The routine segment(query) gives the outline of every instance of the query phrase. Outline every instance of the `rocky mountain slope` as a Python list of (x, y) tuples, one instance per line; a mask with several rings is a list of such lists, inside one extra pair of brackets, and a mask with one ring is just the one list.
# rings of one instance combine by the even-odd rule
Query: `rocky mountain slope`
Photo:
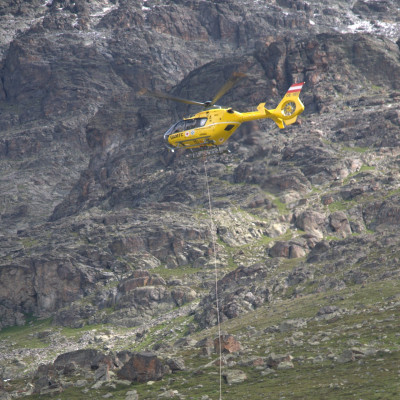
[[(235, 399), (328, 398), (394, 399), (400, 394), (398, 362), (400, 358), (399, 315), (400, 257), (398, 227), (400, 216), (399, 154), (400, 144), (400, 8), (395, 0), (333, 1), (326, 5), (314, 0), (236, 1), (177, 0), (173, 1), (35, 0), (0, 4), (0, 328), (0, 399), (24, 396), (34, 399), (51, 393), (62, 399), (85, 398), (146, 399), (169, 398), (218, 399), (219, 362), (223, 363), (223, 398)], [(306, 108), (298, 123), (281, 131), (269, 120), (243, 125), (227, 143), (231, 153), (194, 159), (183, 151), (169, 153), (163, 145), (162, 134), (175, 121), (196, 112), (196, 108), (140, 95), (142, 87), (202, 101), (213, 97), (215, 90), (236, 70), (247, 76), (220, 101), (242, 112), (254, 109), (261, 101), (274, 108), (292, 82), (306, 81), (301, 97)], [(222, 339), (217, 341), (216, 270)], [(209, 216), (207, 182), (210, 188), (213, 222)], [(223, 344), (223, 358), (219, 360), (219, 345)]]

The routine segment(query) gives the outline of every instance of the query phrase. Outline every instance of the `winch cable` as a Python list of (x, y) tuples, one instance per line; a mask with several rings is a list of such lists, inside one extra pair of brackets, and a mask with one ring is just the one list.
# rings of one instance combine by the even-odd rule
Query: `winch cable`
[(209, 207), (210, 227), (211, 234), (213, 246), (214, 260), (215, 284), (216, 309), (217, 315), (218, 336), (219, 358), (219, 400), (222, 400), (222, 355), (221, 334), (220, 319), (219, 310), (218, 287), (218, 275), (217, 254), (216, 247), (215, 226), (214, 222), (210, 190), (208, 177), (207, 166), (207, 152), (206, 150), (203, 159), (205, 176), (206, 186), (208, 198)]

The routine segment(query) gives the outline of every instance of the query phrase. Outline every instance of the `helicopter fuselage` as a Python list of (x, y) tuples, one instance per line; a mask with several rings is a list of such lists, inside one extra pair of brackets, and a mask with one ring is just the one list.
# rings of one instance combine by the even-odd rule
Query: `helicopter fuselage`
[(282, 129), (287, 125), (293, 124), (296, 120), (298, 115), (304, 110), (304, 106), (300, 101), (299, 96), (303, 83), (292, 85), (276, 109), (270, 110), (265, 107), (265, 103), (259, 104), (256, 111), (242, 113), (235, 111), (231, 108), (211, 108), (200, 112), (189, 118), (184, 119), (172, 125), (164, 135), (164, 140), (167, 147), (172, 150), (179, 148), (187, 148), (192, 149), (204, 147), (213, 147), (223, 145), (235, 131), (243, 122), (268, 118), (271, 119)]
[(226, 142), (243, 121), (240, 113), (236, 112), (229, 108), (227, 109), (217, 108), (219, 109), (212, 109), (200, 112), (189, 118), (183, 120), (176, 123), (165, 133), (164, 138), (166, 145), (170, 148), (195, 148), (221, 145)]

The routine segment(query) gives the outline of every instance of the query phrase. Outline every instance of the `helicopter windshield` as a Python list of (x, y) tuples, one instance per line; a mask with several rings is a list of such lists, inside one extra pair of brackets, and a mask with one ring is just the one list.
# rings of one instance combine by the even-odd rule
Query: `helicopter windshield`
[(204, 126), (207, 122), (207, 118), (193, 118), (191, 119), (181, 120), (170, 127), (166, 133), (164, 135), (164, 140), (168, 141), (168, 138), (171, 134), (184, 131), (186, 130), (193, 129)]
[(185, 126), (183, 130), (195, 129), (196, 128), (204, 126), (207, 120), (207, 118), (197, 118), (193, 119), (188, 119), (180, 122), (184, 122), (185, 124)]
[(174, 125), (174, 128), (172, 133), (180, 132), (186, 130), (193, 129), (204, 126), (207, 120), (207, 118), (196, 118), (192, 119), (188, 119), (180, 121)]

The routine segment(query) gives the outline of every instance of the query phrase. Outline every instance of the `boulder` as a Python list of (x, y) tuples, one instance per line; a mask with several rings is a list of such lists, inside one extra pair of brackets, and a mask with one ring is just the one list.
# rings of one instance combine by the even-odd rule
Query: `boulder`
[(123, 350), (117, 353), (117, 358), (124, 364), (130, 360), (134, 353), (130, 351), (126, 350)]
[(271, 257), (294, 258), (299, 258), (304, 257), (307, 253), (305, 245), (301, 243), (290, 241), (291, 242), (277, 241), (269, 250), (269, 254)]
[(147, 286), (167, 285), (163, 278), (156, 274), (151, 274), (145, 270), (137, 270), (132, 273), (129, 277), (121, 282), (118, 286), (118, 292), (124, 295), (130, 292), (136, 288)]
[(288, 230), (289, 226), (288, 224), (278, 223), (273, 223), (268, 227), (267, 232), (268, 236), (274, 238), (278, 237), (282, 235)]
[(294, 368), (294, 365), (292, 361), (283, 361), (278, 364), (277, 369), (280, 370), (290, 369)]
[(107, 364), (103, 364), (98, 368), (96, 369), (94, 377), (95, 381), (106, 381), (110, 380), (109, 367)]
[(164, 371), (162, 362), (153, 353), (147, 352), (143, 352), (141, 353), (135, 353), (130, 359), (117, 373), (119, 379), (129, 380), (133, 382), (144, 382), (161, 380), (163, 376), (163, 371)]
[(54, 367), (58, 370), (62, 370), (68, 365), (73, 362), (77, 365), (82, 368), (91, 369), (94, 361), (100, 356), (105, 358), (105, 355), (99, 351), (94, 349), (83, 349), (65, 353), (58, 356), (54, 362)]
[(139, 400), (139, 396), (136, 390), (131, 390), (127, 392), (126, 392), (125, 396), (125, 400)]
[(351, 227), (349, 222), (345, 213), (341, 211), (336, 211), (338, 212), (335, 212), (329, 216), (329, 225), (333, 232), (341, 237), (346, 237), (352, 233)]
[(208, 356), (212, 354), (214, 350), (214, 341), (210, 338), (205, 338), (196, 343), (196, 347), (200, 348), (200, 353), (203, 355)]
[(41, 364), (38, 368), (35, 374), (34, 387), (33, 394), (42, 393), (42, 390), (46, 390), (50, 388), (59, 388), (59, 379), (57, 371), (53, 364)]
[(325, 232), (326, 219), (325, 215), (319, 212), (310, 210), (306, 210), (299, 215), (296, 219), (296, 227), (300, 229), (321, 239), (323, 238), (323, 232)]
[(189, 287), (185, 286), (175, 287), (171, 292), (171, 295), (177, 306), (181, 306), (196, 299), (197, 295), (197, 294), (194, 290)]
[(307, 322), (304, 318), (300, 318), (298, 319), (291, 319), (283, 321), (279, 326), (279, 331), (283, 333), (288, 332), (292, 330), (299, 329), (303, 328), (307, 326)]
[(358, 360), (361, 358), (365, 357), (366, 353), (365, 350), (364, 350), (357, 348), (350, 348), (352, 349), (347, 349), (342, 352), (337, 358), (337, 362), (340, 363), (346, 363)]
[(180, 396), (178, 391), (176, 390), (170, 389), (168, 390), (167, 390), (157, 396), (157, 399), (181, 399), (181, 396)]
[(238, 364), (244, 366), (258, 367), (262, 367), (266, 365), (266, 357), (253, 356), (245, 358), (241, 357), (240, 362), (239, 360)]
[(300, 258), (304, 257), (307, 253), (305, 248), (299, 244), (293, 243), (290, 245), (289, 258)]
[(153, 310), (157, 310), (157, 308), (164, 306), (173, 307), (171, 306), (175, 304), (172, 298), (171, 293), (167, 290), (165, 286), (162, 285), (158, 286), (149, 286), (137, 287), (130, 292), (126, 294), (121, 296), (117, 295), (116, 302), (117, 300), (116, 309), (132, 308), (132, 307), (140, 309)]
[(78, 369), (78, 366), (76, 362), (73, 361), (67, 364), (66, 364), (63, 370), (64, 377), (65, 376), (70, 376), (74, 374)]
[(355, 357), (354, 353), (350, 350), (344, 350), (337, 359), (337, 362), (340, 363), (347, 363), (353, 361), (355, 361)]
[(316, 316), (319, 317), (335, 313), (339, 312), (343, 312), (342, 311), (338, 306), (329, 305), (320, 308), (317, 313)]
[(230, 369), (230, 370), (223, 372), (223, 376), (225, 380), (228, 385), (236, 384), (244, 382), (247, 378), (246, 372), (239, 370)]
[(278, 257), (289, 258), (290, 250), (290, 246), (288, 242), (278, 241), (274, 244), (274, 245), (269, 251), (269, 255), (272, 257)]
[(214, 349), (216, 353), (220, 353), (220, 347), (222, 353), (232, 353), (237, 352), (241, 350), (241, 345), (233, 335), (226, 334), (228, 335), (221, 335), (218, 339), (218, 337), (214, 339)]
[[(266, 363), (269, 368), (279, 368), (279, 365), (283, 363), (283, 365), (282, 369), (284, 369), (289, 366), (292, 361), (293, 357), (292, 356), (288, 354), (284, 355), (274, 354), (276, 353), (271, 353), (269, 357), (267, 359)], [(289, 367), (292, 368), (293, 366)]]
[(183, 358), (179, 358), (173, 357), (175, 358), (170, 358), (166, 360), (166, 365), (170, 368), (172, 372), (179, 371), (184, 371), (185, 369), (185, 364)]
[(107, 355), (100, 352), (94, 357), (92, 361), (91, 368), (95, 370), (102, 367), (103, 365), (107, 365), (108, 369), (113, 369), (121, 367), (123, 364), (116, 355), (112, 353), (108, 354)]

